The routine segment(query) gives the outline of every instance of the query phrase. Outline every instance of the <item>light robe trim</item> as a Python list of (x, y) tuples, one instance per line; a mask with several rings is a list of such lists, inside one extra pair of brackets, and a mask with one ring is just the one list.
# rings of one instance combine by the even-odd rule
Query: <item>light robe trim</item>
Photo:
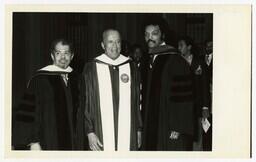
[[(130, 149), (130, 143), (131, 123), (131, 80), (130, 65), (128, 62), (127, 64), (121, 65), (119, 68), (119, 103), (118, 130), (118, 151), (129, 151)], [(128, 81), (126, 82), (122, 81), (121, 77), (126, 74), (127, 76), (128, 74)]]
[[(96, 66), (99, 86), (100, 106), (101, 115), (102, 123), (103, 143), (104, 147), (104, 151), (114, 151), (115, 149), (114, 123), (113, 110), (113, 99), (111, 79), (110, 73), (108, 65), (100, 63), (96, 63)], [(130, 64), (128, 63), (123, 65), (119, 66), (119, 97), (118, 130), (118, 143), (117, 147), (118, 151), (130, 151), (130, 142), (131, 120), (131, 81)], [(128, 75), (128, 82), (123, 82), (120, 78), (122, 74)]]
[(65, 69), (63, 69), (55, 65), (49, 65), (47, 66), (42, 68), (37, 71), (45, 71), (54, 72), (58, 72), (69, 73), (73, 71), (73, 69), (69, 66)]

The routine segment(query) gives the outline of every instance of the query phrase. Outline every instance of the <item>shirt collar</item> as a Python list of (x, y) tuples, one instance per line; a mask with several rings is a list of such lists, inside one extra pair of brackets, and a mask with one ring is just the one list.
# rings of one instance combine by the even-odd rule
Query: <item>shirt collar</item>
[(205, 55), (209, 56), (212, 56), (214, 54), (212, 53), (208, 54)]
[(165, 45), (167, 44), (163, 41), (160, 45), (161, 46)]

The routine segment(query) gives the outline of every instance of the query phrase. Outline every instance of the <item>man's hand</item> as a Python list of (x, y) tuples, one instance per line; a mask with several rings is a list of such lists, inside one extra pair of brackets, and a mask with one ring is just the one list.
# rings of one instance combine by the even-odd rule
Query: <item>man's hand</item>
[(94, 151), (101, 151), (103, 147), (102, 143), (101, 143), (95, 133), (91, 132), (93, 133), (90, 133), (86, 136), (88, 136), (89, 144), (90, 149)]
[(175, 131), (171, 131), (170, 139), (173, 140), (179, 139), (178, 138), (180, 134), (180, 133)]
[(33, 150), (38, 151), (42, 150), (40, 145), (38, 141), (37, 143), (33, 143), (29, 144), (30, 148), (30, 150)]
[(137, 131), (137, 136), (138, 148), (140, 148), (142, 144), (142, 132), (141, 131)]
[(207, 107), (203, 107), (202, 110), (202, 118), (204, 119), (209, 117), (210, 116), (209, 112), (209, 108)]

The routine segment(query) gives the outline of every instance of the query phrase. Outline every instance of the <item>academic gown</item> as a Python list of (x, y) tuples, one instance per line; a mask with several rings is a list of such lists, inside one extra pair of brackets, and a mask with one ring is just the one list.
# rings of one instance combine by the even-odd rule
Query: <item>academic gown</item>
[[(168, 45), (164, 45), (150, 50), (149, 54), (153, 56), (158, 55), (153, 62), (152, 67), (148, 71), (147, 87), (146, 94), (147, 94), (145, 112), (143, 144), (143, 150), (187, 150), (187, 142), (191, 143), (189, 137), (193, 136), (194, 132), (194, 116), (192, 78), (191, 72), (189, 67), (185, 60), (179, 55), (177, 53), (176, 49)], [(170, 140), (171, 131), (176, 131), (182, 134), (178, 140)]]
[(54, 72), (41, 70), (36, 72), (36, 73), (29, 82), (27, 90), (17, 110), (14, 111), (13, 144), (14, 146), (19, 147), (28, 147), (29, 143), (39, 142), (41, 146), (42, 150), (71, 150), (75, 149), (76, 137), (75, 128), (76, 130), (76, 124), (78, 101), (78, 75), (74, 72), (69, 73), (69, 78), (68, 85), (66, 86), (61, 76), (62, 72)]
[[(97, 73), (96, 68), (96, 63), (107, 64), (95, 59), (85, 65), (83, 72), (83, 79), (84, 81), (81, 100), (84, 109), (85, 133), (85, 139), (88, 133), (93, 132), (97, 135), (100, 141), (104, 144), (102, 130), (102, 126), (99, 93), (99, 86)], [(141, 131), (142, 127), (142, 122), (139, 109), (139, 95), (140, 91), (139, 88), (138, 75), (136, 69), (135, 64), (129, 61), (122, 64), (122, 65), (127, 63), (130, 64), (131, 72), (131, 121), (130, 144), (130, 150), (138, 150), (137, 139), (137, 131)], [(118, 130), (117, 129), (118, 115), (119, 93), (118, 88), (119, 90), (118, 71), (118, 66), (115, 66), (108, 64), (111, 78), (112, 85), (113, 101), (114, 120), (115, 130), (115, 148), (117, 151), (117, 140), (118, 136), (117, 134)]]

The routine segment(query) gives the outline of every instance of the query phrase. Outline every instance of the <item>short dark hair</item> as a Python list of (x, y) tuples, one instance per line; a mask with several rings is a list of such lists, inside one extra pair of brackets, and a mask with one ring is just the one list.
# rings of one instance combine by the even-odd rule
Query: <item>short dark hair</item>
[(189, 36), (182, 36), (177, 40), (179, 41), (183, 40), (186, 44), (187, 45), (191, 45), (191, 53), (196, 56), (199, 55), (199, 51), (200, 51), (199, 47), (195, 44), (193, 39)]
[(169, 27), (167, 23), (162, 17), (158, 16), (151, 15), (153, 16), (150, 16), (146, 19), (145, 20), (143, 26), (143, 31), (145, 31), (145, 28), (150, 25), (157, 26), (159, 26), (159, 28), (162, 34), (162, 36), (166, 35), (168, 33)]
[(181, 36), (179, 39), (180, 42), (181, 40), (185, 41), (186, 45), (191, 45), (193, 47), (194, 46), (194, 42), (192, 38), (188, 36)]
[(159, 14), (155, 15), (150, 14), (145, 20), (142, 27), (142, 32), (144, 35), (146, 27), (150, 25), (157, 26), (159, 26), (159, 28), (162, 34), (161, 39), (167, 43), (168, 44), (174, 46), (176, 46), (177, 38), (176, 33), (169, 28), (169, 25), (165, 19), (160, 15)]
[(204, 41), (204, 45), (207, 45), (207, 43), (212, 42), (213, 42), (213, 40), (209, 38), (208, 38)]
[(55, 48), (58, 43), (61, 43), (63, 45), (68, 45), (70, 49), (71, 53), (75, 54), (74, 53), (73, 44), (72, 42), (68, 40), (63, 38), (58, 38), (60, 39), (55, 39), (51, 44), (51, 48), (50, 49), (51, 53), (54, 52)]
[(142, 50), (142, 46), (138, 44), (133, 44), (131, 48), (131, 52), (134, 52), (137, 48), (138, 50), (138, 48)]

